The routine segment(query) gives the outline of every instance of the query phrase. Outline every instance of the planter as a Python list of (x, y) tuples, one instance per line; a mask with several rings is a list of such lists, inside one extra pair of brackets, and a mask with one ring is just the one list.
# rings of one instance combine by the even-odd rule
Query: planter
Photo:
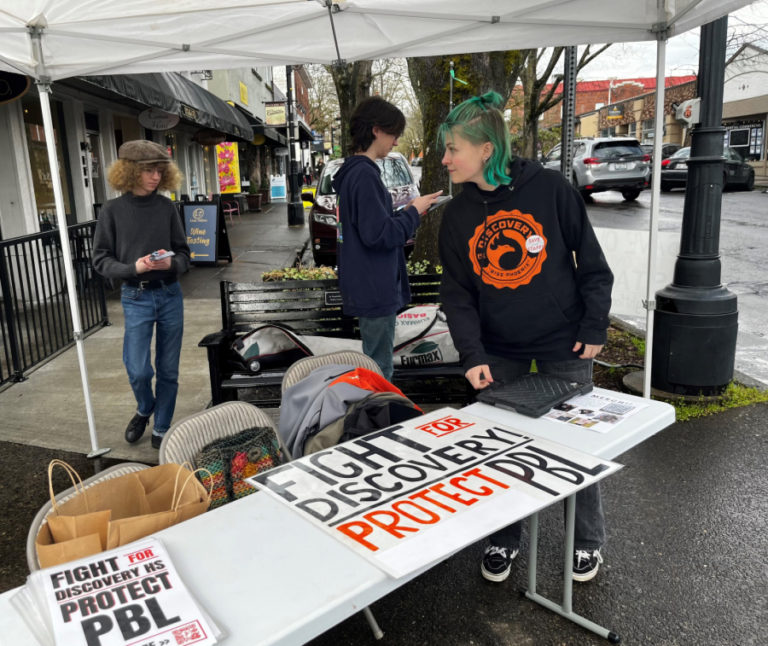
[(271, 203), (270, 196), (270, 189), (268, 188), (262, 188), (261, 190), (260, 188), (261, 201), (262, 205)]
[(262, 197), (261, 192), (257, 193), (248, 194), (247, 197), (248, 210), (252, 212), (257, 212), (261, 211)]

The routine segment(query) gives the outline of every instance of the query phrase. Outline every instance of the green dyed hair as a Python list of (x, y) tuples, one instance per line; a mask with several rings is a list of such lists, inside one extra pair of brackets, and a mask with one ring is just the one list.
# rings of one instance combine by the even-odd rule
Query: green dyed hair
[(441, 149), (445, 149), (445, 140), (454, 132), (471, 143), (479, 145), (489, 141), (493, 146), (493, 153), (485, 165), (483, 173), (485, 181), (492, 186), (511, 183), (511, 178), (507, 172), (512, 160), (509, 132), (501, 111), (504, 105), (503, 98), (497, 93), (492, 91), (479, 96), (473, 97), (457, 105), (449, 114), (438, 130), (438, 138)]

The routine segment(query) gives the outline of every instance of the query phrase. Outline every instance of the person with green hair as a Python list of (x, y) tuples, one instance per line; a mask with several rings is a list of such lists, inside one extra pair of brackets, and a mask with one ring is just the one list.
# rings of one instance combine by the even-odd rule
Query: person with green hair
[[(499, 93), (489, 92), (456, 105), (439, 129), (439, 142), (445, 150), (442, 162), (454, 183), (463, 187), (445, 209), (439, 235), (439, 251), (442, 264), (441, 302), (468, 381), (479, 391), (496, 381), (507, 382), (530, 372), (534, 361), (538, 372), (581, 383), (591, 382), (593, 360), (606, 342), (613, 276), (588, 219), (582, 198), (558, 171), (543, 168), (538, 162), (512, 157), (509, 132), (502, 113), (503, 101)], [(597, 483), (577, 493), (573, 579), (587, 582), (597, 574), (605, 540), (604, 517), (599, 487)], [(519, 521), (492, 534), (482, 560), (481, 575), (496, 583), (505, 580), (519, 551), (521, 525)]]

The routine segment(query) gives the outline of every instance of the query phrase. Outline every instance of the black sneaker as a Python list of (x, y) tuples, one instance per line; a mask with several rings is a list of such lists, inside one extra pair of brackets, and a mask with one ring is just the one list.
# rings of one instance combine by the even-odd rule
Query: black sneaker
[(519, 549), (510, 549), (493, 545), (489, 545), (485, 550), (484, 556), (481, 566), (481, 573), (484, 578), (490, 581), (497, 582), (502, 582), (508, 578), (511, 568), (511, 563), (519, 553)]
[(154, 433), (153, 433), (151, 437), (151, 442), (152, 448), (157, 449), (159, 449), (161, 445), (164, 435), (158, 435)]
[(593, 550), (575, 550), (573, 562), (573, 578), (575, 581), (584, 582), (592, 580), (597, 574), (599, 567), (603, 562), (603, 559), (598, 548)]
[(137, 413), (131, 420), (125, 431), (125, 438), (128, 443), (134, 443), (138, 441), (144, 433), (150, 418), (149, 416), (143, 416)]

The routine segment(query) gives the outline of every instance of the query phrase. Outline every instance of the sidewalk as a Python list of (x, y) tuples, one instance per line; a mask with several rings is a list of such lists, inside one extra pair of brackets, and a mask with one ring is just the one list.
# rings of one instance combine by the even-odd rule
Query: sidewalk
[[(210, 401), (210, 383), (205, 349), (197, 345), (205, 335), (221, 328), (219, 280), (227, 280), (259, 282), (265, 270), (291, 265), (308, 238), (308, 227), (288, 227), (285, 203), (271, 203), (258, 213), (246, 213), (227, 226), (234, 262), (221, 262), (216, 267), (194, 266), (180, 279), (185, 299), (185, 326), (180, 365), (180, 381), (175, 420), (204, 409)], [(67, 350), (30, 374), (27, 380), (0, 392), (0, 408), (3, 412), (0, 427), (0, 442), (11, 442), (86, 454), (92, 452), (77, 354), (74, 350)], [(157, 462), (157, 451), (151, 448), (149, 431), (136, 445), (128, 445), (123, 438), (125, 427), (135, 412), (135, 405), (122, 362), (123, 317), (118, 291), (108, 297), (109, 318), (112, 324), (86, 337), (84, 346), (97, 439), (100, 448), (112, 448), (105, 457), (151, 463)]]

